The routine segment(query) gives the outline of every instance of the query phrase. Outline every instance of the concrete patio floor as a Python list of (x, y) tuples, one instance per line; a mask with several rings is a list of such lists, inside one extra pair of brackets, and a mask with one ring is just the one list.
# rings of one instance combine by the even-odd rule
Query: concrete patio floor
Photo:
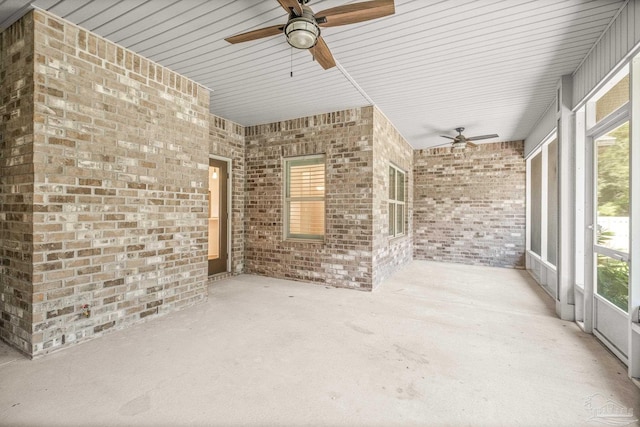
[(207, 302), (32, 361), (0, 344), (0, 425), (15, 426), (59, 425), (63, 426), (124, 425), (172, 426), (187, 425), (282, 425), (561, 426), (605, 425), (613, 421), (606, 413), (593, 418), (596, 410), (610, 401), (640, 416), (640, 390), (627, 378), (626, 368), (592, 336), (585, 334), (573, 323), (556, 318), (551, 300), (524, 271), (415, 261), (371, 293), (244, 275), (213, 282)]

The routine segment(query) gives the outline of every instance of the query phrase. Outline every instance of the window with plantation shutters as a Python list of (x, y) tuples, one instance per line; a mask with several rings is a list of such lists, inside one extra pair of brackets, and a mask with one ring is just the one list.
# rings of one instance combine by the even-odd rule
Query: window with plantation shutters
[(323, 240), (325, 232), (325, 156), (308, 156), (285, 159), (285, 237), (289, 239), (308, 239)]
[(405, 222), (405, 173), (391, 164), (389, 167), (389, 220), (389, 236), (392, 237), (400, 236), (404, 234)]

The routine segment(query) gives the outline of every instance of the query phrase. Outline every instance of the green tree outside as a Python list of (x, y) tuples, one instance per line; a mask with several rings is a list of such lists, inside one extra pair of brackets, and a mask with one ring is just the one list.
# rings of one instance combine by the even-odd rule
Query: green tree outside
[(629, 165), (629, 122), (608, 133), (606, 139), (615, 138), (615, 142), (610, 145), (598, 144), (598, 215), (603, 216), (629, 216), (629, 208), (630, 204), (629, 193), (629, 174), (630, 170)]
[[(598, 216), (629, 217), (630, 198), (629, 193), (629, 124), (628, 122), (608, 133), (604, 138), (600, 138), (597, 148), (598, 206)], [(629, 267), (627, 262), (612, 259), (602, 255), (597, 255), (597, 266), (598, 293), (624, 311), (628, 311)], [(597, 241), (599, 245), (605, 246), (613, 237), (613, 231), (599, 228)]]

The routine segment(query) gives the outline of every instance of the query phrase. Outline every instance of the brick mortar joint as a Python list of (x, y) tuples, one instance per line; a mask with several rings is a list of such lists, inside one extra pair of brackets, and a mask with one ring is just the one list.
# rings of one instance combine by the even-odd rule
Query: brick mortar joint
[[(162, 69), (164, 74), (166, 72), (175, 75), (176, 77), (188, 80), (193, 85), (199, 88), (198, 94), (202, 91), (209, 94), (210, 90), (205, 86), (177, 73), (166, 67), (152, 60), (142, 56), (129, 49), (111, 41), (91, 31), (69, 21), (63, 18), (53, 14), (36, 6), (33, 6), (32, 14), (41, 14), (47, 18), (75, 28), (79, 31), (83, 31), (89, 35), (98, 39), (106, 44), (116, 48), (121, 49), (136, 57)], [(88, 50), (88, 46), (85, 50), (76, 44), (78, 50), (106, 61), (106, 59), (92, 53)], [(174, 87), (172, 89), (186, 95), (192, 96), (192, 94)], [(164, 85), (164, 83), (156, 79), (152, 79), (147, 75), (148, 79), (156, 83)], [(33, 18), (34, 28), (38, 25), (37, 20)], [(40, 23), (48, 28), (52, 28), (44, 23)], [(127, 72), (134, 72), (132, 71), (127, 69)]]

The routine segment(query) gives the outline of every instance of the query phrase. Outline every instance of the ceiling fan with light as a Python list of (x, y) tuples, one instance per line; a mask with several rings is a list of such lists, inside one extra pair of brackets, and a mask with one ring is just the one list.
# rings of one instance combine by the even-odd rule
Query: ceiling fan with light
[[(478, 146), (471, 141), (495, 138), (499, 136), (497, 134), (493, 134), (483, 135), (470, 137), (466, 137), (461, 133), (466, 129), (463, 127), (459, 127), (454, 129), (459, 133), (455, 137), (444, 135), (440, 135), (441, 137), (453, 140), (451, 143), (452, 148), (464, 148), (468, 145), (472, 147)], [(448, 144), (441, 144), (446, 146)]]
[(354, 3), (327, 9), (315, 14), (307, 4), (310, 0), (278, 0), (279, 4), (289, 13), (288, 21), (283, 25), (276, 25), (247, 32), (226, 38), (227, 42), (234, 44), (272, 36), (284, 33), (288, 42), (292, 47), (309, 50), (313, 56), (325, 70), (336, 66), (333, 56), (321, 35), (320, 27), (330, 27), (351, 24), (370, 20), (394, 14), (395, 10), (394, 0), (377, 0)]

